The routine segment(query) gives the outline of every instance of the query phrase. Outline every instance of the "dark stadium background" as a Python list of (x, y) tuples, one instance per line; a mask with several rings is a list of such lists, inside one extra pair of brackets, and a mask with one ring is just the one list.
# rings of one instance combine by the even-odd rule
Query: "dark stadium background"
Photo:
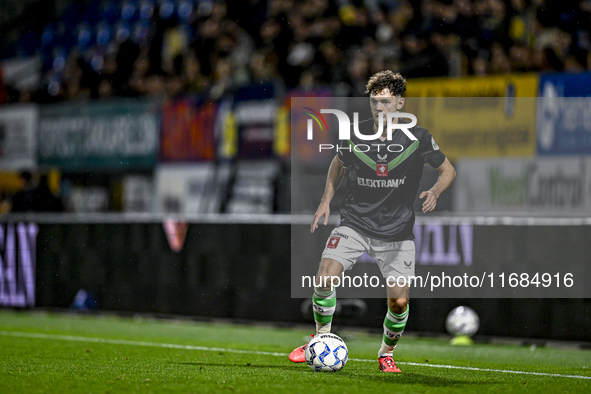
[[(550, 143), (540, 125), (530, 121), (532, 135), (513, 150), (497, 145), (503, 130), (487, 130), (493, 137), (481, 146), (467, 146), (443, 132), (435, 136), (458, 170), (458, 179), (439, 201), (436, 213), (418, 218), (422, 225), (455, 218), (474, 226), (474, 259), (486, 255), (488, 260), (514, 263), (516, 271), (531, 260), (542, 259), (548, 267), (589, 264), (591, 228), (591, 131), (584, 122), (568, 127), (569, 108), (588, 108), (576, 98), (591, 96), (591, 2), (542, 0), (357, 0), (265, 0), (219, 1), (197, 0), (61, 1), (1, 0), (0, 7), (0, 189), (2, 220), (0, 245), (4, 275), (0, 305), (7, 308), (70, 308), (79, 289), (87, 290), (101, 310), (277, 322), (281, 324), (312, 323), (300, 300), (290, 298), (290, 212), (312, 216), (321, 193), (327, 163), (313, 158), (297, 166), (309, 180), (309, 188), (291, 189), (292, 160), (301, 153), (290, 145), (290, 98), (295, 97), (363, 96), (367, 79), (374, 72), (392, 68), (408, 78), (409, 97), (490, 97), (506, 101), (563, 97), (569, 105), (552, 106), (558, 110), (538, 111), (553, 126)], [(480, 335), (562, 340), (591, 341), (591, 302), (588, 298), (492, 299), (413, 299), (408, 331), (442, 334), (447, 313), (458, 304), (472, 306), (481, 317)], [(385, 301), (367, 298), (366, 309), (344, 305), (334, 324), (380, 329)], [(575, 185), (575, 196), (567, 201), (533, 193), (526, 186), (546, 177), (558, 185)], [(33, 175), (25, 191), (44, 189), (44, 203), (33, 199), (17, 214), (13, 213), (24, 170)], [(486, 174), (491, 201), (475, 204), (482, 174)], [(309, 249), (321, 248), (329, 229), (322, 229)], [(500, 244), (508, 230), (516, 233), (512, 243)], [(532, 180), (510, 171), (523, 165)], [(423, 184), (433, 183), (436, 172), (426, 171)], [(449, 242), (450, 225), (443, 224), (442, 236)], [(507, 227), (513, 217), (521, 227)]]

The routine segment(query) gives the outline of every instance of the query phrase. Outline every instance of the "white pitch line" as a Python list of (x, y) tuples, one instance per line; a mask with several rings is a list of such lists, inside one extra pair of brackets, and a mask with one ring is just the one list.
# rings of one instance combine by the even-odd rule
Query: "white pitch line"
[[(47, 339), (71, 341), (112, 344), (138, 346), (181, 349), (186, 350), (212, 351), (232, 353), (288, 357), (287, 353), (233, 349), (187, 345), (161, 343), (111, 339), (87, 337), (65, 335), (6, 331), (0, 331), (0, 335), (5, 336), (42, 339)], [(584, 379), (591, 379), (591, 376), (573, 375), (559, 374), (536, 372), (494, 369), (448, 365), (407, 362), (406, 362), (397, 362), (397, 364), (415, 366), (436, 368), (466, 370), (474, 371), (503, 373), (567, 378)], [(363, 359), (351, 358), (348, 360), (359, 362), (376, 362), (376, 360), (370, 359)]]
[[(587, 379), (591, 379), (591, 376), (572, 375), (556, 374), (537, 372), (521, 371), (509, 370), (493, 369), (485, 368), (469, 367), (448, 365), (434, 364), (421, 363), (407, 362), (396, 362), (396, 364), (416, 366), (449, 369), (455, 369), (476, 371), (489, 372), (494, 372), (516, 374), (533, 375), (551, 377), (563, 377), (568, 378)], [(351, 358), (352, 361), (369, 362), (375, 362), (375, 360), (367, 359), (359, 359)]]

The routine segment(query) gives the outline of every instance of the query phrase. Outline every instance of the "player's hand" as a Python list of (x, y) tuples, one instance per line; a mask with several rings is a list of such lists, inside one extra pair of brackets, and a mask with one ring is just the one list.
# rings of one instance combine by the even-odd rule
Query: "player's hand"
[(433, 192), (431, 191), (424, 191), (420, 194), (419, 199), (421, 199), (426, 198), (422, 205), (422, 213), (426, 213), (430, 212), (434, 210), (436, 206), (437, 198)]
[(330, 205), (329, 203), (321, 202), (314, 216), (313, 223), (312, 221), (311, 228), (311, 233), (315, 233), (314, 232), (318, 227), (318, 223), (321, 217), (324, 216), (324, 225), (328, 225), (328, 218), (330, 214)]

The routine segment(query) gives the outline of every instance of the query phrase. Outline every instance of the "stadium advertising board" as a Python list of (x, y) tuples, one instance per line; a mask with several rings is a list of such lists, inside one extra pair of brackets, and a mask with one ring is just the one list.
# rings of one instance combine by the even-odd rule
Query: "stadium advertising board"
[(66, 204), (71, 208), (73, 212), (83, 212), (88, 213), (105, 212), (108, 210), (110, 201), (111, 193), (108, 187), (96, 185), (98, 186), (72, 186), (69, 191), (66, 197)]
[(217, 109), (216, 103), (210, 101), (200, 102), (196, 99), (184, 98), (163, 104), (162, 113), (161, 144), (160, 161), (181, 161), (214, 160), (216, 147), (214, 138)]
[(476, 76), (457, 78), (442, 78), (412, 79), (408, 80), (408, 86), (405, 96), (408, 97), (537, 97), (538, 77), (538, 73), (526, 73), (524, 74), (512, 74), (481, 76)]
[(149, 212), (152, 210), (153, 186), (152, 177), (148, 175), (131, 174), (129, 175), (125, 175), (122, 180), (123, 192), (123, 212)]
[(158, 107), (157, 103), (135, 100), (115, 100), (111, 101), (76, 104), (61, 104), (42, 106), (40, 114), (40, 124), (38, 132), (39, 153), (39, 164), (55, 166), (65, 171), (151, 169), (155, 164), (158, 151), (159, 131), (159, 122)]
[(422, 126), (427, 128), (443, 148), (447, 156), (452, 161), (465, 156), (479, 157), (510, 156), (532, 156), (535, 152), (535, 111), (538, 80), (537, 74), (530, 74), (488, 76), (484, 77), (467, 77), (454, 79), (444, 78), (410, 80), (408, 84), (406, 110), (417, 115)]
[(37, 167), (37, 159), (36, 155), (37, 139), (36, 132), (38, 124), (39, 112), (37, 105), (27, 104), (19, 104), (17, 105), (3, 105), (0, 109), (0, 170), (12, 170), (33, 169)]
[(36, 224), (28, 223), (2, 223), (0, 226), (0, 306), (11, 307), (31, 307), (35, 306), (36, 248), (36, 241), (38, 232), (38, 228)]
[(429, 130), (433, 136), (444, 149), (446, 156), (452, 161), (465, 157), (529, 156), (533, 156), (535, 152), (535, 114), (536, 98), (496, 97), (486, 97), (477, 98), (455, 97), (448, 98), (436, 97), (428, 98), (407, 98), (410, 109), (420, 120), (419, 124)]
[(212, 163), (181, 164), (162, 164), (157, 167), (155, 174), (156, 193), (155, 198), (155, 211), (159, 213), (204, 213), (219, 212), (223, 199), (223, 194), (226, 190), (226, 184), (230, 175), (229, 167), (223, 166), (216, 166)]
[(588, 213), (591, 207), (591, 159), (584, 157), (577, 157), (563, 158), (507, 159), (491, 159), (487, 160), (463, 159), (458, 161), (456, 182), (453, 201), (454, 210), (458, 212), (499, 213), (532, 212)]
[(569, 74), (540, 74), (540, 88), (537, 109), (536, 129), (537, 133), (537, 152), (541, 155), (572, 155), (591, 154), (591, 73)]
[(233, 114), (235, 118), (238, 134), (238, 156), (241, 158), (260, 158), (270, 156), (273, 152), (273, 144), (275, 132), (275, 127), (278, 104), (274, 98), (275, 92), (275, 87), (271, 84), (264, 85), (255, 85), (242, 88), (235, 93), (234, 98)]

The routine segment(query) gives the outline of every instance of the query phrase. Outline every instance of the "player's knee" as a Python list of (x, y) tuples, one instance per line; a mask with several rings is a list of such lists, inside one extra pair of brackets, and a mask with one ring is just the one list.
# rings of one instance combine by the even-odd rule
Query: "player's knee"
[(390, 310), (394, 313), (399, 314), (403, 313), (406, 310), (408, 302), (408, 298), (388, 298), (388, 306)]
[(325, 291), (331, 291), (333, 287), (337, 286), (339, 282), (339, 277), (343, 270), (342, 264), (335, 260), (329, 259), (322, 259), (316, 278), (315, 286), (318, 290)]

